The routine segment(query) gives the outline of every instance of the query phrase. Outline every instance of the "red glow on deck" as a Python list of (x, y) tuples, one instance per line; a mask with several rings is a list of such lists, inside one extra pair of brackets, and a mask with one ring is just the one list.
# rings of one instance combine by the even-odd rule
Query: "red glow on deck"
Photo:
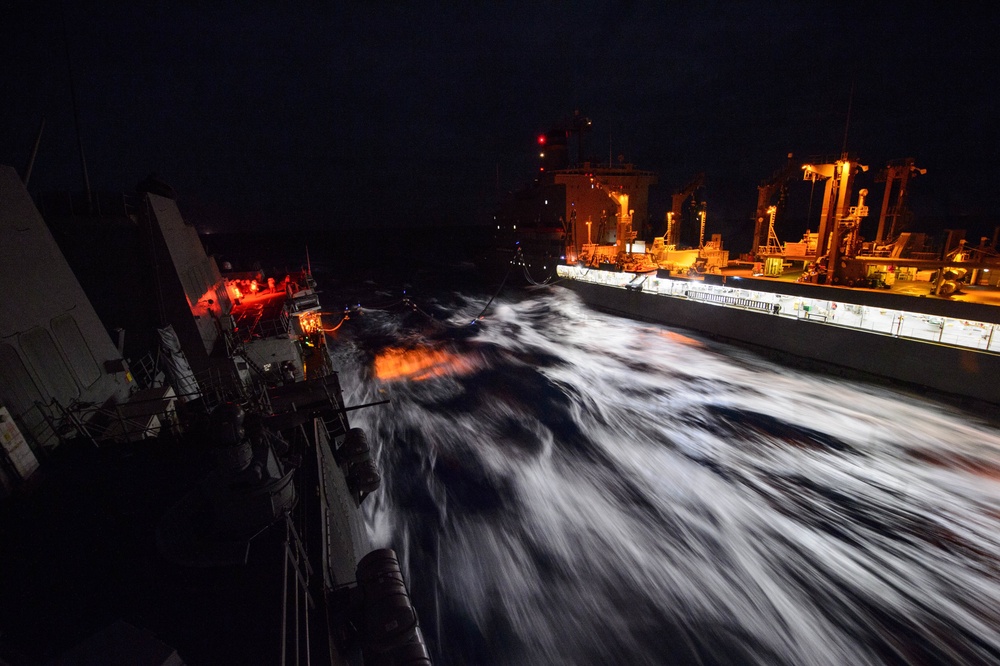
[[(211, 285), (196, 301), (190, 302), (189, 296), (189, 305), (191, 313), (196, 316), (208, 315), (211, 313), (218, 313), (222, 311), (222, 305), (215, 300), (218, 298), (215, 284)], [(218, 289), (222, 291), (220, 284)]]

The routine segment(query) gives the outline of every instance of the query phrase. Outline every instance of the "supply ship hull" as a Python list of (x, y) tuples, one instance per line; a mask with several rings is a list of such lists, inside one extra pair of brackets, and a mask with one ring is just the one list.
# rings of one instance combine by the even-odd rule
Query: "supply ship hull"
[(982, 303), (967, 303), (831, 287), (777, 283), (752, 279), (709, 276), (709, 282), (640, 276), (563, 265), (559, 267), (560, 285), (575, 291), (591, 307), (614, 314), (687, 329), (724, 340), (751, 346), (782, 362), (822, 369), (826, 372), (892, 380), (914, 388), (996, 405), (1000, 403), (1000, 340), (994, 340), (994, 328), (1000, 326), (1000, 308)]

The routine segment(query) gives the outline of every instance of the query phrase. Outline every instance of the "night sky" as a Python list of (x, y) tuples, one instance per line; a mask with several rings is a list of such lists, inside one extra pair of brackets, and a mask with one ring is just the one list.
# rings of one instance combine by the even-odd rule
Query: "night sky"
[(677, 8), (673, 3), (530, 2), (436, 3), (255, 3), (251, 2), (65, 3), (66, 42), (60, 3), (0, 0), (0, 161), (24, 172), (41, 118), (47, 120), (30, 185), (32, 192), (82, 188), (67, 67), (67, 46), (77, 89), (80, 125), (93, 190), (125, 191), (154, 171), (177, 190), (182, 211), (204, 230), (261, 226), (387, 227), (487, 223), (500, 191), (515, 189), (533, 177), (537, 162), (535, 135), (578, 110), (594, 121), (588, 145), (597, 159), (619, 158), (660, 174), (650, 213), (661, 220), (672, 191), (704, 171), (709, 220), (749, 220), (756, 203), (756, 185), (785, 163), (786, 156), (840, 155), (850, 106), (847, 148), (872, 168), (866, 177), (876, 215), (883, 185), (873, 183), (873, 174), (891, 158), (912, 157), (929, 172), (913, 183), (911, 204), (918, 216), (1000, 214), (997, 11), (942, 10), (932, 3), (719, 3)]

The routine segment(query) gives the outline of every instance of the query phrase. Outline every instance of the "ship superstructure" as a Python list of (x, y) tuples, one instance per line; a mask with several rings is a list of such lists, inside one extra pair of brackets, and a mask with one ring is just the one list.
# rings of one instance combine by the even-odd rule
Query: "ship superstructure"
[[(145, 663), (181, 663), (182, 657), (205, 663), (380, 663), (405, 657), (411, 664), (431, 663), (393, 551), (372, 549), (361, 512), (362, 503), (381, 483), (375, 446), (347, 420), (351, 410), (375, 405), (347, 405), (328, 350), (327, 332), (347, 318), (325, 323), (316, 282), (308, 268), (281, 273), (222, 274), (168, 191), (145, 191), (118, 200), (111, 215), (95, 215), (92, 197), (84, 224), (52, 222), (64, 245), (71, 246), (77, 227), (111, 241), (107, 246), (81, 232), (76, 242), (91, 249), (68, 261), (12, 168), (0, 167), (0, 234), (5, 281), (19, 286), (0, 299), (6, 330), (0, 343), (0, 467), (13, 510), (0, 512), (5, 534), (2, 586), (7, 593), (0, 616), (0, 657), (30, 664), (61, 657), (72, 662), (106, 663), (111, 655), (127, 653)], [(154, 322), (155, 335), (134, 338), (156, 341), (151, 360), (130, 364), (123, 354), (124, 330), (114, 345), (86, 292), (135, 294), (134, 303), (105, 303), (109, 316), (136, 326)], [(120, 280), (122, 266), (136, 269), (136, 280), (122, 291), (100, 280)], [(115, 253), (124, 248), (131, 253), (117, 265)], [(112, 570), (112, 579), (94, 584)]]
[[(66, 412), (74, 404), (100, 405), (124, 402), (136, 387), (120, 350), (116, 347), (13, 168), (0, 165), (0, 273), (4, 286), (4, 297), (0, 299), (0, 401), (23, 435), (38, 449), (37, 454), (41, 456), (57, 447), (62, 436), (61, 427), (74, 419)], [(5, 487), (16, 480), (0, 465), (0, 479)]]
[[(529, 281), (542, 281), (554, 275), (556, 263), (574, 260), (589, 253), (593, 258), (617, 255), (618, 251), (598, 250), (601, 246), (631, 244), (643, 235), (642, 228), (649, 220), (648, 189), (658, 181), (655, 173), (638, 169), (622, 157), (618, 162), (585, 159), (585, 138), (590, 126), (589, 120), (578, 114), (538, 136), (538, 171), (531, 185), (508, 196), (497, 213), (495, 241), (500, 264), (507, 265), (514, 263)], [(640, 255), (644, 252), (644, 244), (640, 242), (636, 248)]]

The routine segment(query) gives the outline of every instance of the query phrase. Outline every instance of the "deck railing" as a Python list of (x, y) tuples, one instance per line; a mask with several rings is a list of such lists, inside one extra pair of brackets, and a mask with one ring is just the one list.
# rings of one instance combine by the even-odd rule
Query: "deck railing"
[(716, 306), (737, 308), (819, 324), (838, 326), (866, 332), (990, 353), (1000, 353), (1000, 335), (996, 334), (997, 324), (870, 306), (847, 302), (797, 296), (652, 276), (637, 280), (634, 274), (560, 265), (556, 271), (561, 278), (620, 288), (624, 291), (639, 291), (667, 298), (680, 298)]

